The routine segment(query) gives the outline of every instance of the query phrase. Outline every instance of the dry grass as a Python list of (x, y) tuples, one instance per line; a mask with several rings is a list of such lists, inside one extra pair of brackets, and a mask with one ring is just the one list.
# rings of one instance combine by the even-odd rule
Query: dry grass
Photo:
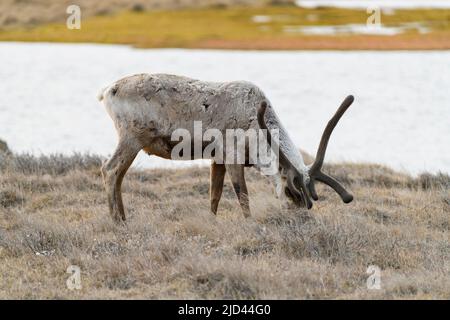
[[(226, 186), (217, 218), (208, 212), (208, 169), (132, 171), (126, 177), (123, 187), (129, 222), (124, 226), (115, 226), (109, 216), (99, 170), (102, 159), (94, 156), (52, 157), (0, 156), (0, 298), (38, 299), (71, 298), (237, 298), (359, 298), (363, 299), (450, 298), (450, 246), (449, 242), (450, 214), (450, 176), (425, 174), (415, 179), (378, 165), (344, 164), (329, 166), (326, 170), (345, 182), (357, 199), (350, 205), (341, 204), (336, 194), (323, 186), (318, 190), (322, 200), (311, 210), (281, 210), (267, 181), (252, 170), (247, 172), (253, 212), (253, 218), (243, 219), (230, 185)], [(382, 290), (366, 290), (366, 268), (373, 263), (382, 269)], [(66, 288), (67, 266), (80, 265), (83, 290), (71, 291)]]

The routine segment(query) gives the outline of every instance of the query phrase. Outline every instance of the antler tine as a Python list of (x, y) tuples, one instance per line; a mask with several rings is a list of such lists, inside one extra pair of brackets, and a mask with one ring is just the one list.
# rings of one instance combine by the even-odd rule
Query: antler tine
[(334, 115), (328, 123), (323, 133), (316, 156), (316, 158), (314, 162), (311, 166), (309, 171), (312, 176), (316, 171), (320, 171), (323, 164), (328, 143), (331, 135), (335, 127), (342, 116), (349, 107), (354, 101), (354, 96), (350, 95), (345, 98), (345, 99)]
[[(353, 195), (350, 194), (337, 180), (330, 176), (322, 172), (318, 172), (311, 180), (317, 180), (328, 185), (336, 191), (341, 198), (344, 203), (350, 203), (353, 199)], [(311, 184), (314, 184), (314, 181), (311, 181)]]
[(319, 199), (315, 188), (314, 179), (310, 177), (310, 183), (308, 185), (309, 191), (313, 200), (316, 201)]
[(342, 116), (349, 107), (354, 102), (354, 97), (350, 94), (342, 103), (335, 114), (328, 123), (324, 131), (320, 142), (315, 161), (311, 166), (309, 170), (310, 177), (309, 190), (313, 199), (318, 200), (317, 194), (315, 190), (315, 180), (317, 180), (328, 185), (338, 193), (344, 203), (348, 203), (353, 200), (353, 196), (336, 180), (330, 176), (322, 172), (321, 171), (329, 139), (335, 127)]

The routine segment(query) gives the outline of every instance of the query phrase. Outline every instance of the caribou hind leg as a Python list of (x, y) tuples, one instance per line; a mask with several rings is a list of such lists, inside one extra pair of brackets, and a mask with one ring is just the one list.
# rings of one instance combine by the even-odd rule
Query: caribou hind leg
[(212, 160), (211, 166), (210, 179), (210, 195), (211, 211), (213, 214), (217, 214), (217, 210), (219, 202), (221, 198), (224, 182), (224, 178), (226, 169), (224, 164), (218, 164)]
[(230, 165), (226, 166), (227, 171), (231, 179), (234, 190), (237, 196), (245, 218), (250, 216), (250, 210), (249, 203), (248, 192), (245, 180), (244, 169), (245, 166), (242, 164), (236, 164), (234, 165)]
[(109, 211), (114, 221), (118, 223), (126, 220), (122, 198), (121, 189), (121, 185), (124, 177), (127, 171), (140, 150), (140, 147), (132, 140), (121, 139), (113, 155), (102, 167), (102, 175), (108, 197)]

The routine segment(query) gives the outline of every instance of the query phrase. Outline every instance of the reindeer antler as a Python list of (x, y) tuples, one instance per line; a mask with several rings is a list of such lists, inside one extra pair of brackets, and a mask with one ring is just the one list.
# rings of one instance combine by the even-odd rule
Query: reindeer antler
[[(273, 148), (278, 148), (279, 152), (279, 160), (288, 173), (288, 183), (289, 191), (297, 197), (303, 194), (303, 198), (308, 208), (312, 208), (312, 203), (309, 197), (310, 196), (315, 200), (319, 200), (315, 188), (315, 182), (316, 180), (326, 184), (335, 190), (340, 196), (344, 203), (348, 203), (352, 201), (353, 197), (337, 180), (321, 171), (324, 160), (327, 147), (330, 137), (335, 127), (344, 113), (354, 101), (354, 97), (350, 94), (343, 102), (335, 114), (328, 123), (322, 135), (315, 160), (308, 170), (310, 180), (307, 188), (303, 180), (303, 175), (299, 172), (295, 168), (279, 147), (273, 141), (269, 130), (264, 120), (265, 112), (268, 106), (264, 100), (259, 108), (257, 115), (259, 126), (263, 129), (267, 129), (267, 138), (269, 145)], [(298, 187), (294, 183), (297, 182)]]
[(321, 170), (324, 160), (329, 139), (335, 127), (342, 116), (354, 101), (354, 97), (350, 95), (345, 98), (345, 99), (335, 114), (328, 123), (323, 133), (314, 163), (310, 166), (309, 173), (310, 177), (309, 190), (311, 196), (314, 200), (318, 200), (317, 194), (315, 190), (315, 180), (317, 180), (328, 185), (338, 193), (344, 203), (348, 203), (353, 200), (353, 196), (336, 180), (330, 176), (322, 172)]

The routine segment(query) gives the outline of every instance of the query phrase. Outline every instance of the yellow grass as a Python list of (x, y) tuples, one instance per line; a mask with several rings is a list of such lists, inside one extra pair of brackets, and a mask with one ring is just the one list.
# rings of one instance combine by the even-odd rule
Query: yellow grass
[[(202, 298), (249, 298), (313, 298), (450, 299), (450, 258), (449, 232), (450, 222), (450, 178), (446, 175), (424, 175), (414, 178), (377, 165), (357, 164), (340, 164), (328, 166), (326, 170), (340, 179), (356, 195), (353, 203), (345, 206), (329, 188), (321, 186), (318, 190), (321, 199), (312, 210), (281, 210), (267, 181), (252, 170), (247, 171), (253, 217), (244, 219), (228, 181), (216, 217), (208, 212), (208, 168), (169, 170), (132, 171), (126, 176), (123, 188), (128, 220), (126, 226), (115, 226), (109, 216), (99, 169), (101, 158), (85, 156), (61, 157), (1, 156), (0, 161), (0, 298), (37, 299), (72, 298)], [(366, 285), (366, 269), (370, 264), (381, 267), (381, 290), (367, 290)], [(81, 269), (82, 290), (69, 291), (66, 286), (68, 265), (78, 265)]]
[[(397, 10), (392, 14), (382, 14), (381, 21), (385, 26), (397, 26), (403, 23), (418, 23), (431, 29), (431, 34), (421, 34), (414, 30), (395, 36), (362, 36), (358, 35), (334, 36), (308, 36), (297, 33), (289, 33), (285, 31), (285, 26), (365, 24), (368, 16), (365, 10), (329, 8), (308, 9), (291, 6), (270, 6), (266, 7), (247, 7), (213, 8), (139, 12), (125, 11), (115, 14), (90, 17), (82, 20), (82, 30), (70, 30), (66, 28), (65, 20), (56, 23), (27, 27), (0, 30), (0, 41), (38, 41), (61, 42), (87, 42), (128, 44), (138, 47), (152, 48), (160, 47), (205, 48), (281, 49), (420, 49), (450, 49), (450, 10), (431, 9)], [(255, 16), (268, 16), (272, 20), (262, 23), (256, 23), (251, 19)]]

